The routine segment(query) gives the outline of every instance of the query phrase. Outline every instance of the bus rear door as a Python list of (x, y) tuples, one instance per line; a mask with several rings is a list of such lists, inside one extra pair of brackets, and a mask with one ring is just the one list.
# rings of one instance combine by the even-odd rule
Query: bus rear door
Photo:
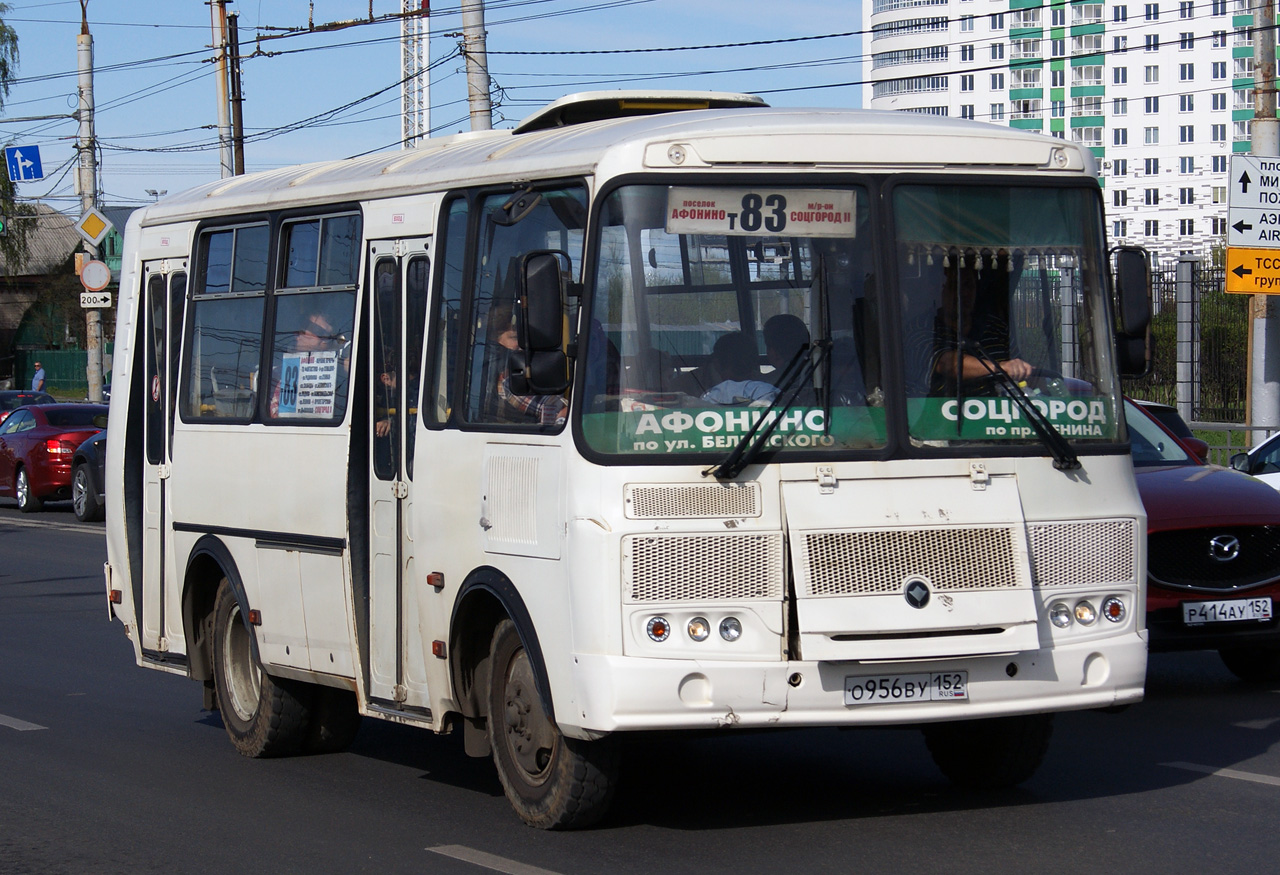
[(369, 697), (376, 706), (426, 710), (429, 703), (423, 640), (419, 627), (417, 585), (412, 538), (414, 435), (416, 428), (429, 271), (428, 238), (372, 241), (369, 245), (372, 331), (368, 351), (372, 381), (369, 430), (371, 461), (369, 469), (370, 602), (369, 607)]

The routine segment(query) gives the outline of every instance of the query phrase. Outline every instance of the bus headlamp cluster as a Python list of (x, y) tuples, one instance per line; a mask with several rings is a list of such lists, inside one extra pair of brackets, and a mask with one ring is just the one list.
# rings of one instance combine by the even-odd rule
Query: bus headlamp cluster
[[(653, 641), (660, 642), (667, 640), (671, 636), (672, 626), (665, 616), (650, 617), (646, 624), (646, 632)], [(698, 616), (689, 620), (686, 626), (686, 632), (689, 639), (696, 642), (706, 641), (711, 635), (712, 624), (706, 617)], [(727, 616), (718, 623), (719, 636), (728, 643), (736, 641), (742, 636), (743, 628), (742, 623), (737, 617)]]
[(1100, 616), (1113, 623), (1121, 623), (1127, 617), (1127, 604), (1121, 596), (1111, 595), (1102, 600), (1100, 609), (1094, 607), (1094, 603), (1088, 599), (1083, 599), (1071, 605), (1064, 601), (1056, 601), (1049, 606), (1048, 615), (1052, 624), (1059, 628), (1067, 628), (1074, 622), (1086, 627), (1094, 626)]

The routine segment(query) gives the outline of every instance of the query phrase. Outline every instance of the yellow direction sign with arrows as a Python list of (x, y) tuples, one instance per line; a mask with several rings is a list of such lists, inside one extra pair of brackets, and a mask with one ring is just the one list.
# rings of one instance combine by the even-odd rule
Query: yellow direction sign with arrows
[(1280, 294), (1280, 249), (1228, 247), (1226, 258), (1226, 292), (1246, 294)]

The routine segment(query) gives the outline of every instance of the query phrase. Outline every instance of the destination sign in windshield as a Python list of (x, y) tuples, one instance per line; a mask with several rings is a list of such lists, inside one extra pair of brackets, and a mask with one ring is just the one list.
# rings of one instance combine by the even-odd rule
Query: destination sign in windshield
[(775, 235), (810, 237), (853, 237), (855, 229), (855, 196), (852, 190), (759, 189), (733, 188), (728, 189), (671, 187), (668, 192), (666, 231), (673, 234), (732, 235), (738, 236)]

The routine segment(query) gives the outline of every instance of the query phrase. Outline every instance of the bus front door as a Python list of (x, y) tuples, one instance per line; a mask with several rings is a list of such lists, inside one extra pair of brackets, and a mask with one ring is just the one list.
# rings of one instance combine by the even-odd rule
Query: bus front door
[(376, 707), (425, 712), (429, 705), (423, 638), (419, 628), (418, 595), (412, 538), (414, 433), (416, 428), (429, 271), (426, 239), (371, 241), (368, 262), (371, 266), (371, 342), (368, 348), (371, 378), (369, 498), (369, 595), (368, 628), (369, 651), (368, 696)]
[(168, 513), (169, 499), (166, 488), (172, 463), (172, 441), (178, 365), (187, 279), (186, 260), (165, 260), (143, 264), (144, 301), (139, 313), (146, 364), (144, 415), (143, 518), (143, 568), (141, 632), (142, 649), (146, 658), (163, 662), (172, 661), (170, 631), (183, 629), (177, 595), (166, 591), (174, 580)]

